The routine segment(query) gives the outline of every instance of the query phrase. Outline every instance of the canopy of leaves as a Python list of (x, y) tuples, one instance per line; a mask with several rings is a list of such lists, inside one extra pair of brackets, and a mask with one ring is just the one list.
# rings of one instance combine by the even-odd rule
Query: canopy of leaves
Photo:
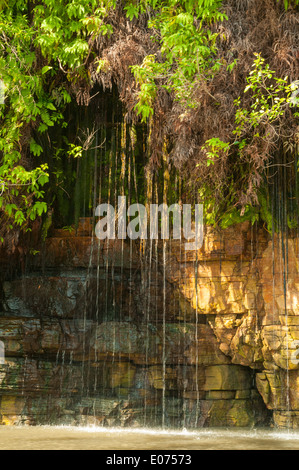
[(115, 84), (127, 111), (127, 119), (145, 121), (149, 127), (151, 168), (159, 166), (165, 141), (169, 143), (169, 159), (190, 183), (213, 209), (211, 221), (237, 210), (238, 217), (249, 213), (254, 220), (257, 212), (250, 209), (259, 204), (259, 192), (265, 180), (266, 170), (274, 159), (280, 165), (278, 155), (283, 155), (284, 162), (293, 161), (298, 152), (298, 120), (296, 94), (298, 86), (298, 0), (246, 0), (242, 2), (235, 0), (42, 0), (12, 0), (0, 6), (0, 79), (4, 89), (5, 101), (0, 106), (0, 203), (1, 217), (0, 236), (4, 237), (10, 226), (18, 225), (30, 230), (30, 222), (48, 210), (43, 199), (50, 172), (43, 158), (44, 148), (37, 142), (36, 135), (47, 135), (50, 128), (67, 126), (64, 116), (65, 107), (72, 100), (87, 106), (92, 98), (94, 86), (99, 83), (104, 90)]

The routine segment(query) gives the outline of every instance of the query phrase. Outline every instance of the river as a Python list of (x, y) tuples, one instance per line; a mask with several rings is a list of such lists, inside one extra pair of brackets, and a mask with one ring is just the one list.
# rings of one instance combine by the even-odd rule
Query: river
[(250, 430), (246, 429), (233, 430), (205, 429), (194, 431), (182, 431), (139, 429), (109, 428), (92, 427), (50, 426), (23, 427), (3, 426), (0, 430), (0, 450), (103, 450), (108, 451), (113, 450), (118, 451), (159, 450), (185, 451), (204, 450), (299, 450), (299, 432), (282, 431), (267, 429)]

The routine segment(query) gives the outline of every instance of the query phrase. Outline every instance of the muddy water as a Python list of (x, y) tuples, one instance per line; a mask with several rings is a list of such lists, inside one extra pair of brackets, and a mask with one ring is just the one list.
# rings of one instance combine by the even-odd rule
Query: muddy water
[(103, 450), (108, 451), (113, 450), (118, 451), (159, 450), (189, 451), (200, 450), (299, 450), (299, 433), (271, 430), (201, 430), (192, 432), (184, 431), (166, 431), (139, 429), (130, 430), (89, 427), (52, 427), (48, 426), (28, 427), (8, 427), (2, 426), (0, 430), (0, 450)]

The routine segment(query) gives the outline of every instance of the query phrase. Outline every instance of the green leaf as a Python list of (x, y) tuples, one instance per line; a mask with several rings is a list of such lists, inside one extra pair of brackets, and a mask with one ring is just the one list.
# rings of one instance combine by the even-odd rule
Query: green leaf
[(31, 139), (30, 142), (30, 150), (34, 155), (35, 156), (40, 156), (40, 155), (43, 151), (43, 149), (39, 144), (38, 145), (34, 139)]
[(137, 19), (139, 15), (139, 7), (135, 5), (131, 4), (128, 5), (124, 7), (124, 9), (127, 12), (126, 15), (130, 20), (131, 22), (135, 16)]
[(53, 69), (53, 67), (49, 66), (44, 66), (42, 69), (42, 75), (46, 74), (48, 71)]
[(49, 102), (47, 105), (47, 108), (50, 110), (56, 111), (56, 107), (52, 104), (54, 103)]

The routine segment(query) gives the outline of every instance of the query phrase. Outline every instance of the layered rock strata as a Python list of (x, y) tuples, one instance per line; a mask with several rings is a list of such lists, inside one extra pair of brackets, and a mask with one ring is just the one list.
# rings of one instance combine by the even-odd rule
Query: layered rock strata
[[(251, 368), (255, 373), (256, 386), (268, 409), (273, 412), (274, 424), (278, 426), (298, 428), (299, 424), (298, 401), (299, 395), (299, 241), (296, 234), (282, 234), (271, 237), (265, 232), (251, 227), (246, 223), (217, 233), (213, 230), (207, 231), (201, 252), (189, 254), (182, 273), (182, 258), (177, 256), (178, 249), (173, 250), (172, 265), (177, 267), (169, 270), (168, 275), (179, 291), (198, 314), (205, 316), (217, 339), (220, 351), (230, 358), (233, 364), (239, 364)], [(196, 275), (191, 276), (193, 267)]]
[(247, 426), (273, 424), (284, 427), (299, 427), (299, 367), (296, 360), (299, 341), (299, 298), (298, 239), (291, 236), (284, 240), (277, 236), (272, 238), (262, 230), (243, 224), (220, 232), (206, 230), (203, 248), (197, 252), (185, 252), (183, 243), (173, 241), (164, 246), (153, 241), (143, 253), (133, 242), (111, 241), (99, 244), (93, 235), (91, 220), (82, 220), (77, 232), (54, 231), (39, 253), (27, 260), (28, 269), (25, 273), (3, 278), (0, 323), (0, 339), (5, 345), (5, 364), (0, 365), (0, 417), (2, 424), (81, 424), (92, 423), (107, 425), (198, 427), (205, 426)]

